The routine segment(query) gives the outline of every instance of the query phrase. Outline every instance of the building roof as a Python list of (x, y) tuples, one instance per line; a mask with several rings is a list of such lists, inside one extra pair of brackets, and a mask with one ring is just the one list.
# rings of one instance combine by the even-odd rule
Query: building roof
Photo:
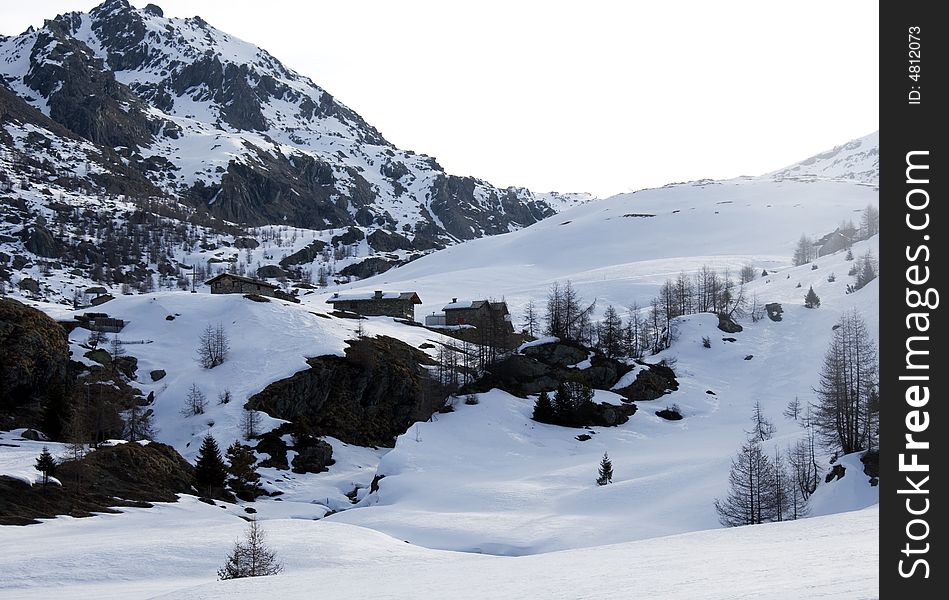
[(500, 310), (504, 312), (508, 312), (506, 302), (490, 302), (487, 300), (476, 300), (472, 301), (468, 300), (461, 300), (453, 299), (453, 301), (447, 305), (443, 307), (443, 311), (453, 310), (476, 309), (480, 309), (485, 305), (494, 310)]
[(237, 275), (229, 273), (222, 273), (204, 282), (206, 285), (210, 285), (224, 278), (229, 277), (241, 281), (274, 289), (278, 289), (279, 286), (260, 280)]
[(378, 291), (371, 292), (348, 294), (342, 294), (336, 293), (326, 301), (327, 303), (348, 302), (373, 301), (384, 300), (395, 301), (393, 300), (410, 301), (414, 304), (421, 304), (421, 300), (416, 292), (387, 292)]

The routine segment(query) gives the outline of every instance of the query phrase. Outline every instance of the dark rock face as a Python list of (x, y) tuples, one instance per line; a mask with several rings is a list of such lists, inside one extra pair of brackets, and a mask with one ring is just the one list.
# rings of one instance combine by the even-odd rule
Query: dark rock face
[(256, 274), (258, 278), (273, 278), (284, 277), (288, 274), (283, 269), (275, 265), (266, 265), (257, 269)]
[(87, 46), (70, 35), (64, 23), (50, 20), (49, 27), (39, 32), (31, 56), (31, 69), (24, 79), (25, 83), (48, 99), (50, 118), (86, 140), (111, 148), (119, 147), (136, 148), (147, 145), (153, 140), (153, 131), (162, 125), (150, 121), (145, 104), (125, 86), (117, 82), (113, 74), (94, 54)]
[(279, 261), (280, 266), (284, 268), (288, 268), (295, 265), (306, 264), (310, 263), (315, 260), (326, 247), (326, 243), (320, 240), (315, 240), (304, 248), (294, 253), (287, 256)]
[(831, 481), (840, 479), (845, 476), (846, 469), (843, 465), (839, 464), (835, 464), (830, 471), (826, 474), (825, 479), (825, 483), (830, 483)]
[(428, 419), (444, 402), (448, 392), (442, 391), (421, 365), (433, 362), (427, 355), (398, 340), (386, 337), (352, 341), (344, 356), (321, 356), (309, 360), (310, 368), (283, 380), (273, 383), (248, 401), (247, 408), (264, 411), (274, 417), (294, 421), (305, 419), (314, 435), (330, 434), (346, 442), (360, 445), (391, 446), (396, 436), (402, 433), (415, 421)]
[(738, 333), (743, 331), (743, 327), (727, 315), (721, 314), (717, 316), (719, 319), (718, 328), (722, 331), (728, 333)]
[(868, 450), (861, 457), (861, 461), (864, 466), (864, 472), (870, 479), (870, 485), (874, 486), (878, 485), (880, 471), (879, 466), (879, 450)]
[(38, 294), (40, 291), (40, 286), (38, 281), (32, 278), (28, 277), (23, 279), (18, 283), (18, 287), (23, 290), (31, 292), (34, 294)]
[(615, 391), (629, 400), (633, 401), (642, 400), (654, 400), (665, 394), (678, 389), (678, 384), (673, 369), (661, 363), (648, 365), (646, 369), (639, 372), (634, 382), (629, 386)]
[(192, 493), (191, 480), (193, 467), (170, 446), (154, 442), (147, 445), (131, 443), (99, 448), (78, 462), (70, 461), (60, 465), (55, 475), (64, 485), (29, 486), (17, 480), (0, 476), (0, 525), (22, 525), (36, 523), (38, 518), (51, 518), (57, 515), (88, 516), (94, 512), (112, 512), (108, 507), (125, 506), (151, 506), (146, 502), (176, 502), (178, 493)]
[(158, 369), (150, 371), (150, 376), (153, 381), (158, 381), (164, 378), (166, 374), (165, 370)]
[[(257, 151), (253, 162), (230, 162), (219, 184), (208, 186), (198, 183), (186, 193), (189, 198), (214, 216), (226, 220), (252, 225), (286, 222), (297, 226), (318, 229), (345, 226), (352, 222), (345, 202), (336, 202), (331, 199), (338, 193), (332, 165), (318, 160), (309, 155), (299, 154), (275, 156), (269, 152)], [(370, 202), (375, 197), (356, 185), (348, 202), (358, 204)], [(366, 182), (359, 174), (354, 172), (354, 180)]]
[(514, 354), (490, 367), (482, 379), (471, 385), (471, 391), (480, 392), (496, 387), (522, 397), (556, 389), (562, 381), (576, 381), (596, 389), (609, 389), (632, 367), (595, 353), (591, 359), (591, 366), (585, 369), (570, 368), (570, 366), (585, 361), (591, 352), (572, 343), (556, 342), (525, 348), (522, 354)]
[(765, 305), (765, 306), (769, 319), (775, 322), (778, 322), (782, 320), (783, 306), (779, 303), (769, 303)]
[(369, 257), (357, 263), (350, 264), (339, 271), (339, 275), (348, 277), (353, 276), (362, 279), (387, 271), (392, 268), (401, 264), (403, 261), (392, 260), (376, 257)]
[(37, 225), (30, 228), (25, 229), (23, 233), (24, 244), (27, 250), (39, 256), (51, 258), (60, 258), (62, 251), (61, 245), (45, 227)]
[(234, 242), (234, 247), (238, 249), (254, 249), (258, 247), (259, 243), (256, 239), (248, 237), (237, 238)]
[(370, 234), (367, 238), (370, 247), (379, 252), (392, 252), (398, 250), (413, 250), (413, 243), (405, 237), (397, 233), (390, 233), (383, 230), (376, 230)]
[(350, 245), (362, 240), (365, 239), (365, 235), (360, 229), (353, 227), (349, 227), (345, 233), (334, 236), (331, 240), (332, 245), (342, 244), (345, 245)]
[(67, 378), (69, 351), (64, 331), (55, 321), (39, 311), (10, 298), (0, 298), (0, 415), (13, 411), (19, 407), (34, 403), (42, 403), (52, 396), (61, 395)]
[(477, 232), (483, 230), (486, 236), (509, 232), (508, 226), (512, 224), (525, 226), (554, 214), (553, 210), (545, 204), (536, 202), (524, 203), (517, 196), (516, 192), (512, 189), (494, 191), (491, 204), (498, 203), (503, 209), (503, 214), (497, 215), (487, 208), (482, 208), (482, 204), (475, 196), (477, 180), (471, 177), (462, 177), (447, 175), (439, 175), (433, 185), (432, 192), (431, 210), (440, 220), (449, 234), (460, 240), (466, 240), (481, 236)]
[(335, 463), (332, 457), (332, 447), (325, 441), (307, 436), (298, 440), (294, 448), (297, 453), (292, 462), (292, 471), (298, 473), (319, 473), (327, 470), (328, 467)]

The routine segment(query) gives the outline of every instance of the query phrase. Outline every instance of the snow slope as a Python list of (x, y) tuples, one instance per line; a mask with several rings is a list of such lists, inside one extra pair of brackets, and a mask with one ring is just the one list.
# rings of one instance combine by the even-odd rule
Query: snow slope
[[(753, 404), (759, 400), (766, 416), (777, 425), (777, 436), (763, 445), (768, 452), (783, 451), (803, 433), (798, 423), (781, 415), (793, 397), (812, 402), (818, 369), (835, 323), (842, 313), (855, 307), (867, 322), (874, 339), (878, 334), (877, 281), (852, 294), (845, 293), (849, 264), (843, 253), (821, 258), (815, 271), (810, 265), (786, 269), (751, 283), (747, 290), (765, 302), (781, 302), (784, 309), (783, 321), (746, 322), (744, 331), (733, 335), (720, 332), (715, 315), (701, 314), (679, 318), (679, 338), (672, 348), (648, 360), (675, 358), (680, 389), (653, 402), (638, 401), (639, 410), (624, 426), (588, 429), (594, 439), (583, 442), (574, 439), (582, 430), (539, 424), (530, 419), (534, 398), (522, 399), (498, 390), (482, 395), (477, 406), (460, 405), (455, 412), (409, 430), (380, 462), (379, 492), (363, 501), (360, 508), (329, 517), (334, 520), (367, 526), (428, 547), (506, 555), (519, 555), (633, 540), (718, 527), (712, 499), (726, 496), (729, 464), (749, 429)], [(847, 461), (848, 476), (815, 499), (814, 515), (851, 510), (878, 502), (878, 489), (870, 487), (857, 458)], [(614, 484), (604, 487), (594, 485), (597, 465), (605, 450), (613, 461)], [(668, 423), (653, 413), (676, 403), (686, 418)], [(820, 309), (803, 308), (803, 294), (812, 285), (822, 300)], [(618, 394), (597, 390), (597, 401), (622, 402)], [(876, 238), (853, 247), (856, 254), (877, 246)], [(713, 346), (705, 350), (701, 338), (708, 336)], [(833, 283), (826, 280), (831, 272), (838, 276)]]
[(769, 174), (773, 179), (790, 179), (813, 180), (819, 179), (856, 182), (875, 185), (879, 183), (879, 131), (854, 140)]
[(878, 596), (878, 508), (793, 522), (687, 534), (651, 540), (525, 557), (496, 557), (425, 549), (363, 528), (325, 521), (281, 519), (265, 522), (266, 539), (284, 565), (284, 573), (271, 577), (215, 582), (215, 572), (245, 525), (244, 521), (187, 496), (177, 503), (84, 519), (62, 518), (36, 526), (0, 528), (0, 545), (18, 551), (0, 553), (0, 596), (6, 600), (65, 597), (75, 600), (99, 598), (240, 599), (271, 597), (302, 599), (324, 594), (384, 599), (503, 598), (750, 598), (870, 598)]
[(788, 266), (796, 243), (804, 232), (815, 239), (834, 230), (843, 219), (859, 220), (859, 211), (869, 204), (879, 204), (876, 187), (849, 182), (778, 180), (767, 178), (741, 178), (724, 181), (700, 181), (624, 194), (575, 207), (516, 232), (472, 241), (429, 255), (375, 277), (341, 288), (351, 290), (397, 289), (418, 291), (423, 302), (418, 311), (424, 315), (438, 310), (452, 298), (505, 298), (518, 325), (528, 299), (543, 301), (551, 282), (570, 280), (586, 300), (597, 299), (600, 310), (611, 304), (621, 307), (637, 302), (643, 307), (665, 279), (709, 265), (720, 270), (729, 267), (734, 275), (746, 263), (771, 270)]

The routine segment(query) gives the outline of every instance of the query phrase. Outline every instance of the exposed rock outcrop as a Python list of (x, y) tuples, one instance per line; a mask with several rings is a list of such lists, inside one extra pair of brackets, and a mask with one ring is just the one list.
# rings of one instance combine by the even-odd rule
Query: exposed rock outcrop
[(273, 383), (248, 401), (247, 408), (263, 411), (277, 418), (293, 421), (305, 419), (314, 436), (330, 434), (346, 442), (366, 446), (388, 446), (416, 420), (426, 420), (443, 404), (448, 394), (429, 375), (423, 365), (433, 362), (426, 354), (396, 339), (382, 336), (376, 338), (351, 341), (343, 356), (322, 356), (309, 359), (310, 368), (285, 379)]
[(56, 476), (64, 485), (30, 486), (13, 478), (0, 477), (0, 525), (21, 525), (35, 523), (38, 518), (51, 518), (57, 515), (88, 516), (94, 512), (111, 512), (108, 507), (127, 506), (149, 506), (147, 502), (175, 502), (179, 493), (192, 493), (191, 478), (193, 467), (170, 446), (154, 442), (145, 445), (130, 443), (98, 448), (79, 461), (68, 461), (59, 466)]
[(22, 414), (25, 409), (34, 412), (42, 409), (42, 405), (51, 397), (62, 397), (67, 378), (69, 359), (69, 350), (64, 331), (55, 321), (40, 311), (9, 298), (0, 298), (0, 426), (4, 426), (4, 417), (12, 419), (14, 414)]

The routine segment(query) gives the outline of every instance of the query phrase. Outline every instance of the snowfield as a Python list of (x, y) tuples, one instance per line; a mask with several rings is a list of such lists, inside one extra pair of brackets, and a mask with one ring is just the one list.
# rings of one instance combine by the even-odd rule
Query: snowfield
[(244, 521), (186, 495), (180, 502), (83, 519), (61, 518), (37, 526), (0, 528), (0, 544), (18, 551), (0, 553), (0, 596), (7, 600), (68, 597), (72, 600), (111, 598), (219, 599), (236, 600), (266, 598), (304, 599), (322, 595), (386, 599), (503, 598), (573, 599), (588, 598), (754, 599), (759, 598), (878, 598), (878, 507), (826, 517), (732, 529), (699, 532), (635, 542), (521, 557), (500, 557), (426, 549), (367, 529), (328, 521), (281, 519), (265, 521), (267, 540), (284, 564), (284, 573), (269, 577), (215, 582), (215, 572), (245, 525)]
[[(342, 353), (358, 322), (331, 317), (325, 301), (331, 293), (417, 292), (423, 301), (418, 320), (453, 300), (506, 299), (519, 329), (529, 300), (542, 308), (550, 283), (570, 279), (585, 301), (597, 300), (597, 316), (611, 303), (625, 320), (634, 302), (644, 307), (666, 279), (707, 265), (720, 270), (752, 265), (757, 275), (745, 288), (746, 297), (783, 305), (782, 321), (742, 319), (743, 332), (723, 334), (714, 315), (700, 314), (677, 318), (678, 337), (672, 347), (647, 361), (673, 360), (680, 389), (656, 400), (637, 402), (638, 412), (620, 427), (573, 429), (532, 422), (533, 401), (495, 389), (408, 429), (391, 448), (358, 448), (330, 438), (336, 462), (326, 473), (301, 475), (264, 468), (265, 486), (285, 492), (281, 499), (263, 498), (253, 504), (286, 571), (258, 580), (213, 581), (225, 555), (244, 528), (244, 504), (208, 506), (187, 495), (176, 503), (83, 519), (59, 518), (30, 527), (0, 527), (0, 545), (18, 550), (0, 555), (0, 597), (141, 598), (304, 598), (323, 593), (380, 598), (869, 598), (878, 597), (878, 495), (855, 454), (839, 458), (845, 477), (819, 486), (804, 520), (721, 530), (712, 501), (726, 495), (730, 463), (746, 436), (755, 402), (778, 429), (764, 451), (781, 451), (804, 435), (799, 423), (782, 415), (790, 400), (813, 401), (821, 361), (840, 315), (856, 308), (878, 340), (879, 280), (849, 294), (851, 263), (842, 250), (794, 268), (789, 259), (802, 232), (817, 239), (879, 199), (874, 179), (863, 177), (876, 137), (868, 138), (770, 176), (677, 184), (582, 204), (521, 231), (453, 246), (357, 284), (331, 288), (303, 297), (300, 305), (279, 301), (260, 303), (236, 296), (166, 292), (118, 297), (99, 309), (129, 322), (119, 335), (138, 362), (138, 388), (155, 392), (156, 435), (193, 461), (200, 438), (210, 431), (224, 447), (236, 438), (243, 402), (270, 383), (307, 367), (307, 357)], [(194, 359), (200, 331), (220, 323), (229, 331), (232, 351), (227, 363), (203, 370)], [(42, 444), (20, 440), (13, 431), (0, 437), (0, 474), (26, 474)], [(363, 321), (366, 335), (389, 335), (416, 347), (445, 340), (439, 333), (379, 317)], [(205, 415), (185, 417), (179, 412), (192, 383), (210, 400)], [(596, 486), (597, 464), (605, 451), (613, 461), (613, 484)], [(853, 255), (879, 254), (878, 235), (853, 245)], [(74, 358), (81, 358), (86, 333), (77, 329), (70, 338)], [(668, 422), (654, 413), (675, 403), (685, 418)], [(811, 285), (822, 301), (818, 309), (804, 308), (803, 297)], [(620, 403), (616, 393), (597, 389), (595, 400)], [(227, 388), (235, 400), (220, 406), (215, 398)], [(38, 305), (61, 318), (69, 315), (54, 305)], [(366, 490), (375, 475), (382, 475), (376, 494)], [(156, 383), (147, 374), (155, 368), (168, 373)], [(359, 488), (354, 505), (345, 494)], [(826, 473), (831, 457), (819, 457)]]

